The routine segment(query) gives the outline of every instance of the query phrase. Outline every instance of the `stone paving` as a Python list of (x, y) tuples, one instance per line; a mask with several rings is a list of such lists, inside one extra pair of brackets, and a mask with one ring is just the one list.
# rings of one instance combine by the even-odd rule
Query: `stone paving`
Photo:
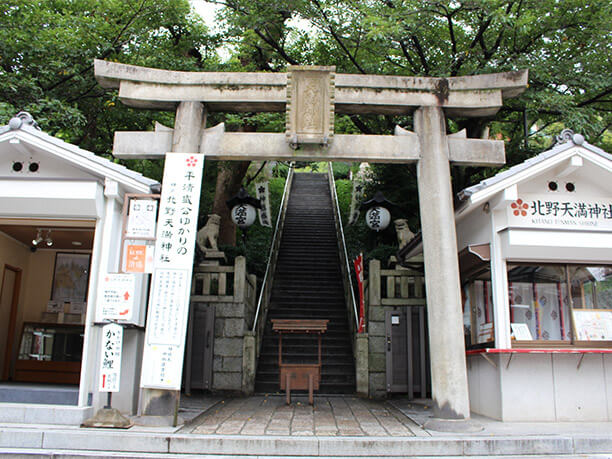
[(348, 396), (316, 396), (314, 407), (307, 403), (307, 397), (292, 397), (292, 405), (286, 405), (284, 396), (275, 396), (267, 395), (244, 398), (226, 398), (210, 408), (183, 429), (181, 431), (202, 434), (231, 435), (316, 436), (386, 436), (401, 437), (429, 435), (416, 424), (389, 403), (382, 401), (374, 401)]

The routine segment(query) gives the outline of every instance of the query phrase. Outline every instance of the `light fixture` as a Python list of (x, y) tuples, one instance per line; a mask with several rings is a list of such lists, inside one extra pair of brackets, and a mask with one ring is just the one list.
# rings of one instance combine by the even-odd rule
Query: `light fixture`
[(384, 197), (383, 192), (377, 191), (372, 199), (363, 202), (360, 207), (361, 210), (367, 209), (365, 216), (366, 223), (369, 228), (377, 232), (385, 229), (389, 226), (391, 219), (391, 214), (388, 207), (394, 207), (395, 205)]
[(241, 187), (237, 195), (227, 201), (226, 204), (230, 210), (231, 218), (234, 223), (242, 230), (242, 234), (243, 242), (246, 243), (246, 230), (255, 222), (256, 214), (256, 209), (261, 208), (261, 204), (259, 200), (250, 196), (243, 186)]
[[(34, 248), (38, 247), (43, 241), (45, 242), (47, 247), (51, 247), (53, 244), (53, 240), (51, 237), (51, 229), (39, 228), (37, 230), (36, 237), (31, 241)], [(46, 232), (46, 234), (43, 238), (43, 232)]]
[(42, 234), (42, 230), (39, 228), (37, 231), (37, 233), (36, 238), (32, 240), (32, 245), (34, 246), (38, 246), (43, 240)]

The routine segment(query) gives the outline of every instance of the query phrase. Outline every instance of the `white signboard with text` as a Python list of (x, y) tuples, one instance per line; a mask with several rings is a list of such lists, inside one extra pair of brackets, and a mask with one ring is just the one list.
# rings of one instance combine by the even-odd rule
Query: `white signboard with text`
[(148, 310), (141, 380), (141, 387), (176, 390), (180, 389), (190, 293), (194, 251), (197, 228), (197, 221), (204, 159), (204, 155), (198, 154), (168, 153), (166, 157), (156, 237), (154, 269)]
[(96, 322), (102, 322), (112, 320), (120, 320), (128, 322), (132, 321), (134, 315), (136, 283), (136, 279), (134, 274), (108, 273), (102, 277), (98, 290), (96, 314)]
[(121, 360), (122, 356), (123, 327), (117, 324), (106, 324), (102, 329), (102, 341), (99, 377), (99, 392), (118, 392), (120, 388)]
[(125, 237), (134, 239), (143, 238), (152, 238), (155, 236), (157, 207), (157, 200), (153, 199), (137, 199), (135, 198), (130, 200), (126, 232)]
[(571, 196), (564, 194), (556, 194), (552, 193), (545, 195), (536, 195), (528, 194), (520, 196), (517, 200), (510, 203), (507, 208), (508, 226), (513, 227), (544, 228), (555, 229), (612, 230), (612, 198), (606, 198)]

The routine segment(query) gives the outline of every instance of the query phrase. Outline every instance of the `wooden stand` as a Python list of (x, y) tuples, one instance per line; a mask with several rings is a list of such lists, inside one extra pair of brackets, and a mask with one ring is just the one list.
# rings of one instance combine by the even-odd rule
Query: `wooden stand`
[[(278, 362), (280, 373), (280, 389), (286, 391), (286, 398), (287, 404), (291, 404), (291, 389), (302, 390), (308, 389), (309, 397), (309, 404), (314, 405), (313, 391), (319, 389), (321, 374), (321, 335), (326, 332), (327, 328), (328, 320), (304, 320), (282, 319), (272, 319), (273, 330), (279, 334), (279, 347)], [(318, 334), (318, 363), (314, 364), (291, 364), (282, 362), (282, 337), (283, 333), (300, 334)]]

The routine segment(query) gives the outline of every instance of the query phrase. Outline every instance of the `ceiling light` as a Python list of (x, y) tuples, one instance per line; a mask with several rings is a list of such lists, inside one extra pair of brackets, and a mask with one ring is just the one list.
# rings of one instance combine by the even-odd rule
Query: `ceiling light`
[(39, 244), (43, 241), (41, 229), (38, 229), (36, 238), (32, 240), (32, 244), (33, 246), (37, 246)]
[(47, 246), (49, 247), (53, 245), (53, 241), (50, 234), (51, 234), (51, 230), (48, 230), (47, 233), (45, 240)]

